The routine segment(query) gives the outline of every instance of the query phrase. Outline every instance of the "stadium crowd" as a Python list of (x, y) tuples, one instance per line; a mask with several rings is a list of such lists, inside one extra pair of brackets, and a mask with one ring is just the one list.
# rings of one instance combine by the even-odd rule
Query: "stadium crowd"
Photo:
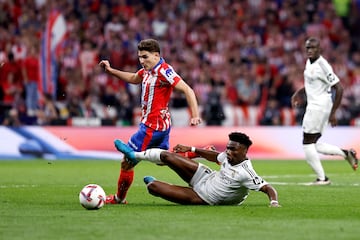
[[(99, 118), (102, 124), (117, 125), (135, 125), (139, 104), (139, 88), (127, 85), (106, 74), (98, 65), (100, 59), (108, 59), (113, 67), (134, 72), (140, 67), (137, 57), (137, 43), (142, 39), (155, 37), (162, 45), (161, 53), (195, 91), (206, 123), (210, 125), (221, 125), (230, 114), (224, 109), (239, 109), (246, 113), (249, 108), (256, 109), (256, 125), (285, 125), (283, 110), (287, 110), (294, 119), (290, 124), (300, 124), (303, 111), (291, 109), (290, 99), (293, 92), (303, 84), (303, 72), (305, 64), (304, 43), (308, 35), (321, 38), (322, 55), (329, 60), (345, 89), (342, 104), (337, 114), (341, 125), (358, 125), (357, 120), (360, 116), (360, 93), (360, 0), (225, 0), (221, 1), (199, 0), (174, 0), (170, 1), (134, 0), (0, 0), (0, 63), (4, 63), (0, 70), (1, 98), (0, 119), (3, 125), (69, 125), (74, 119)], [(40, 37), (45, 28), (49, 12), (59, 10), (65, 18), (67, 32), (57, 59), (58, 67), (57, 91), (55, 96), (42, 91), (39, 97), (32, 93), (29, 83), (40, 84), (39, 68)], [(186, 108), (186, 99), (180, 94), (174, 92), (170, 107), (174, 109)], [(39, 104), (33, 108), (34, 101)]]

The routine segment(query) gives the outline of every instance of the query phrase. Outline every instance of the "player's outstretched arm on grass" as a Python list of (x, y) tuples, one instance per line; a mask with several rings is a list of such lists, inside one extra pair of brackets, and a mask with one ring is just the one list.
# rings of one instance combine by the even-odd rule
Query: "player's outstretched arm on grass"
[(269, 184), (265, 185), (259, 190), (262, 192), (263, 192), (268, 195), (270, 202), (269, 208), (270, 207), (280, 207), (280, 205), (278, 201), (278, 198), (277, 191)]

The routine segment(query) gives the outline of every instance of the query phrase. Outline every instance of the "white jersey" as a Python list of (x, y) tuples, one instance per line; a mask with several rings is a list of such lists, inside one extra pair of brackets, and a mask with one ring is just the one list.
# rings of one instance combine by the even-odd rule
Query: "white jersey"
[(325, 58), (324, 59), (321, 55), (315, 62), (311, 63), (309, 59), (307, 60), (304, 72), (304, 80), (305, 90), (307, 98), (307, 108), (312, 109), (319, 110), (323, 110), (330, 111), (332, 106), (331, 87), (338, 83), (339, 79), (334, 73), (332, 68)]
[(211, 205), (232, 205), (241, 204), (247, 197), (249, 193), (249, 190), (253, 190), (257, 191), (268, 183), (259, 176), (256, 173), (249, 159), (242, 162), (237, 165), (233, 166), (228, 163), (228, 160), (225, 152), (223, 152), (218, 155), (217, 160), (221, 163), (221, 167), (219, 171), (213, 171), (201, 163), (190, 184), (196, 193), (206, 202)]

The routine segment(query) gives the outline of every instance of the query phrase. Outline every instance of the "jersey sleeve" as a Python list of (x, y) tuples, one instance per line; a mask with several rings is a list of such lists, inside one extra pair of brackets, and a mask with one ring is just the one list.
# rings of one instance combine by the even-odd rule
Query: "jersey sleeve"
[(245, 173), (243, 179), (241, 179), (242, 183), (242, 185), (251, 190), (259, 191), (264, 185), (268, 184), (262, 177), (258, 175), (254, 169), (253, 169), (251, 164), (246, 164), (245, 166), (244, 164), (244, 169)]
[(243, 182), (243, 185), (249, 189), (251, 190), (258, 191), (263, 187), (263, 186), (268, 184), (265, 180), (260, 177), (261, 176), (255, 175), (257, 176), (251, 176), (247, 181)]
[(160, 73), (164, 78), (168, 82), (173, 86), (174, 86), (181, 80), (182, 80), (181, 78), (174, 70), (170, 65), (166, 64), (164, 64), (160, 70)]
[(222, 152), (218, 154), (217, 159), (218, 163), (221, 164), (225, 161), (226, 157), (226, 153), (224, 152)]
[(144, 72), (145, 71), (144, 68), (142, 68), (138, 70), (136, 74), (141, 78), (143, 78)]
[(324, 81), (328, 83), (329, 85), (333, 86), (340, 81), (337, 75), (334, 73), (332, 68), (330, 64), (324, 59), (320, 59), (319, 64), (321, 70), (324, 75)]

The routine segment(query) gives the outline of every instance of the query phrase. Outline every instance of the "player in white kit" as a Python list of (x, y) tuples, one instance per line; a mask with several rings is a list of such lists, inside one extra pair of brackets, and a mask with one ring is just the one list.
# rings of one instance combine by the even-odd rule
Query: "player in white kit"
[(301, 95), (306, 94), (306, 110), (304, 115), (302, 124), (303, 130), (303, 147), (306, 159), (309, 164), (317, 176), (317, 179), (310, 185), (326, 185), (330, 184), (330, 180), (326, 175), (320, 160), (319, 153), (327, 155), (337, 155), (345, 158), (355, 171), (358, 166), (358, 161), (356, 157), (356, 153), (354, 149), (350, 149), (346, 150), (329, 144), (318, 142), (319, 139), (328, 123), (333, 127), (337, 125), (337, 121), (335, 113), (341, 102), (343, 92), (343, 88), (338, 77), (334, 73), (332, 68), (325, 58), (320, 55), (320, 44), (319, 39), (311, 37), (305, 42), (306, 51), (308, 58), (304, 72), (304, 87), (296, 91), (291, 99), (293, 107), (298, 107), (301, 103)]
[[(174, 152), (155, 148), (140, 152), (135, 152), (119, 139), (115, 141), (116, 148), (123, 153), (134, 166), (141, 160), (149, 161), (157, 164), (166, 165), (176, 172), (190, 186), (178, 186), (157, 180), (150, 176), (145, 177), (144, 181), (147, 185), (148, 190), (151, 194), (175, 203), (191, 205), (240, 205), (247, 197), (250, 190), (260, 191), (267, 194), (271, 207), (279, 207), (277, 191), (256, 173), (249, 158), (247, 158), (247, 152), (252, 142), (247, 135), (239, 132), (234, 132), (229, 134), (229, 139), (225, 152), (219, 152), (212, 150), (200, 149), (179, 144), (174, 147)], [(196, 153), (203, 158), (221, 165), (220, 170), (216, 171), (203, 164), (178, 154), (176, 152), (186, 152), (191, 151)]]

